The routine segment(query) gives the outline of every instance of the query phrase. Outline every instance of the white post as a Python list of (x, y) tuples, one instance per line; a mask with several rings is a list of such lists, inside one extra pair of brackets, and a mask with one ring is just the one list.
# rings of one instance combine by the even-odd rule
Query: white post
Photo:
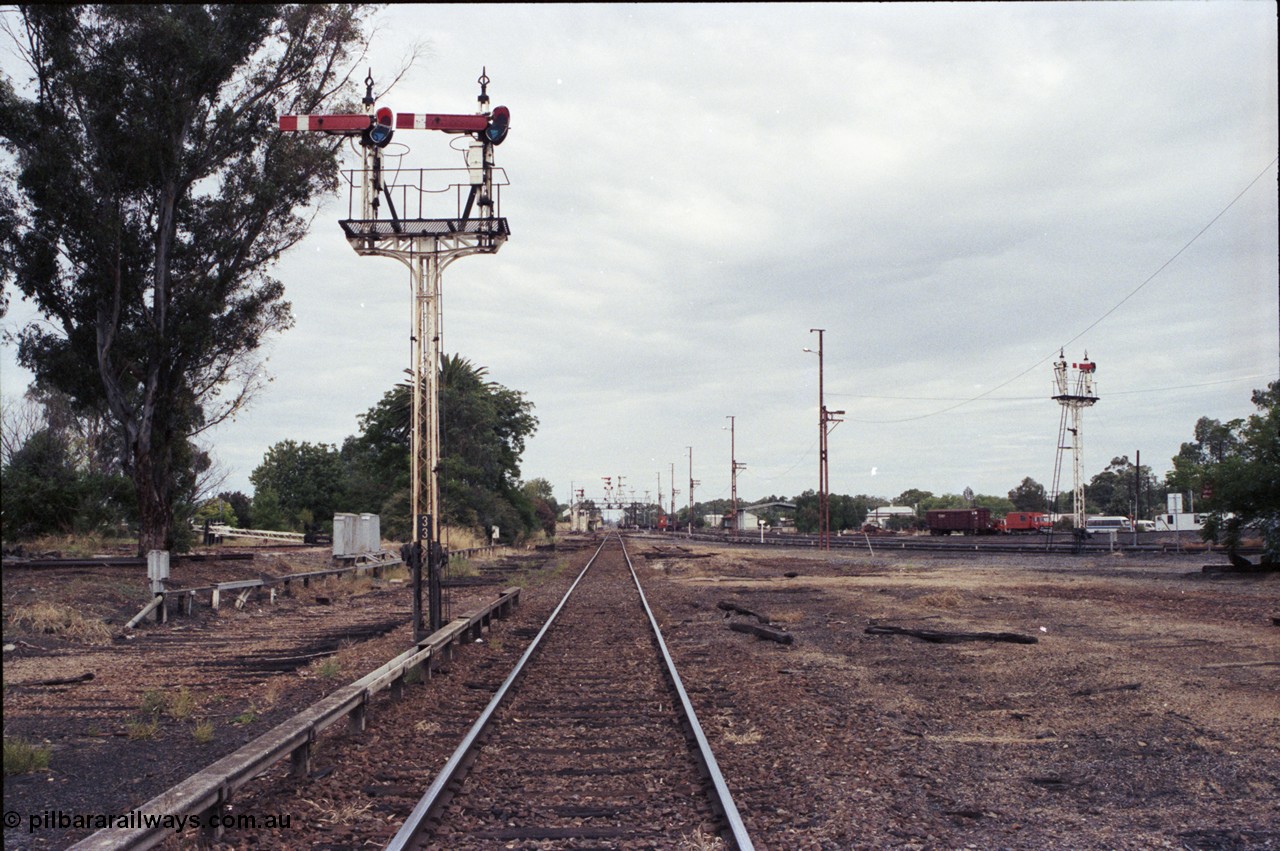
[(148, 552), (147, 560), (148, 566), (148, 578), (150, 582), (150, 590), (152, 594), (160, 594), (164, 592), (164, 586), (163, 581), (169, 578), (170, 574), (169, 557), (169, 551), (153, 550)]

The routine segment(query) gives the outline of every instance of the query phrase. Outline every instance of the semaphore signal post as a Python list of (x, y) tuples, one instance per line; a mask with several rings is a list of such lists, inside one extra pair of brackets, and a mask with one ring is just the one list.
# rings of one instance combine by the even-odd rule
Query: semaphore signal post
[[(1086, 511), (1084, 485), (1082, 477), (1083, 429), (1082, 410), (1096, 404), (1098, 397), (1094, 379), (1096, 364), (1088, 359), (1087, 351), (1082, 362), (1070, 364), (1075, 371), (1074, 378), (1070, 373), (1062, 351), (1054, 365), (1054, 399), (1062, 406), (1052, 486), (1050, 492), (1049, 512), (1053, 514), (1057, 509), (1063, 451), (1070, 450), (1072, 455), (1073, 487), (1072, 509), (1073, 529), (1077, 541), (1082, 541), (1086, 528)], [(1069, 433), (1070, 443), (1065, 442)]]
[[(440, 299), (443, 269), (461, 256), (495, 253), (510, 235), (507, 220), (500, 213), (500, 188), (507, 183), (505, 172), (494, 165), (494, 150), (507, 136), (511, 114), (504, 105), (489, 110), (488, 76), (482, 70), (477, 112), (471, 114), (397, 113), (375, 104), (372, 75), (366, 77), (365, 113), (356, 114), (280, 116), (280, 131), (317, 132), (348, 137), (359, 146), (363, 167), (342, 172), (349, 188), (348, 216), (339, 222), (351, 247), (360, 255), (396, 258), (410, 269), (412, 296), (413, 423), (411, 460), (413, 539), (405, 554), (413, 574), (415, 640), (423, 636), (421, 597), (423, 565), (427, 568), (429, 596), (427, 632), (443, 626), (440, 576), (448, 558), (440, 539), (440, 503), (437, 473), (440, 459), (439, 376), (440, 362)], [(396, 131), (433, 130), (468, 139), (463, 152), (465, 168), (406, 169), (399, 166), (408, 147), (387, 150)], [(450, 202), (453, 215), (438, 217)]]

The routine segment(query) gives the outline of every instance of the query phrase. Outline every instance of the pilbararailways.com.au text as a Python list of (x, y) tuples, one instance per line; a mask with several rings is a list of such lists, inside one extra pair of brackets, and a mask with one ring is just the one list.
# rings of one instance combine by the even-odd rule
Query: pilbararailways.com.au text
[[(137, 810), (112, 815), (49, 810), (27, 816), (25, 820), (28, 834), (43, 830), (67, 829), (90, 830), (117, 829), (131, 830), (144, 829), (160, 829), (178, 832), (188, 829), (214, 829), (218, 828), (242, 830), (285, 829), (290, 827), (291, 818), (290, 814), (214, 813), (175, 815), (144, 812)], [(23, 822), (18, 813), (11, 811), (5, 813), (5, 828), (17, 827)]]

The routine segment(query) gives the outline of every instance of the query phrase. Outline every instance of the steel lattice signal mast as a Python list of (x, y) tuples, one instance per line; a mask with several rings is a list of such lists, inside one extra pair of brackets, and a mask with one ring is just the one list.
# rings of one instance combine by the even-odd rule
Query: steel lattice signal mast
[[(413, 421), (411, 474), (412, 484), (413, 542), (406, 555), (414, 574), (414, 637), (422, 637), (421, 570), (425, 559), (429, 589), (429, 630), (434, 631), (442, 625), (440, 574), (447, 559), (440, 537), (440, 508), (437, 476), (440, 456), (440, 425), (438, 404), (441, 276), (444, 268), (463, 255), (495, 253), (510, 235), (507, 220), (500, 215), (499, 188), (507, 183), (504, 171), (494, 166), (494, 148), (506, 138), (511, 114), (504, 105), (489, 110), (488, 78), (482, 69), (476, 114), (393, 113), (388, 107), (376, 108), (372, 75), (365, 78), (364, 114), (280, 116), (280, 131), (309, 131), (349, 137), (359, 143), (363, 168), (342, 172), (349, 186), (348, 218), (339, 221), (349, 243), (359, 255), (392, 257), (410, 269), (412, 292)], [(387, 169), (383, 160), (404, 156), (385, 152), (396, 130), (433, 130), (472, 138), (464, 152), (465, 169)], [(427, 217), (425, 205), (442, 197), (454, 197), (454, 215), (446, 218)]]
[[(1054, 366), (1055, 394), (1052, 398), (1062, 406), (1053, 480), (1050, 497), (1050, 513), (1054, 511), (1059, 493), (1062, 456), (1063, 450), (1070, 449), (1072, 453), (1073, 469), (1073, 527), (1077, 535), (1082, 534), (1086, 526), (1084, 484), (1081, 476), (1083, 440), (1081, 411), (1099, 401), (1093, 379), (1096, 364), (1088, 360), (1087, 351), (1082, 362), (1070, 364), (1075, 371), (1074, 379), (1070, 376), (1064, 354), (1060, 351), (1059, 359)], [(1070, 446), (1064, 442), (1068, 431), (1071, 436)]]

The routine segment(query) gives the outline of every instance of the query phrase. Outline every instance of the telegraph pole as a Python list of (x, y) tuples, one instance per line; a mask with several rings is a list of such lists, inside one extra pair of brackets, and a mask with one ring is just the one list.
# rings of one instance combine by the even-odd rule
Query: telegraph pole
[(692, 537), (694, 524), (694, 493), (696, 485), (701, 483), (693, 479), (692, 446), (687, 447), (689, 454), (689, 504), (688, 533)]
[(730, 420), (731, 444), (731, 487), (732, 521), (731, 529), (735, 534), (738, 530), (738, 506), (737, 483), (737, 473), (746, 468), (746, 464), (739, 464), (736, 460), (735, 416), (726, 416)]
[(673, 533), (677, 510), (676, 507), (676, 497), (679, 492), (675, 487), (674, 468), (674, 462), (669, 462), (670, 466), (671, 497), (670, 504), (672, 518), (670, 527)]
[[(825, 405), (824, 394), (823, 329), (810, 329), (810, 333), (817, 333), (819, 341), (817, 352), (819, 363), (818, 399), (819, 403), (819, 485), (818, 494), (819, 548), (830, 550), (829, 488), (828, 434), (837, 424), (844, 421), (838, 417), (845, 414), (844, 410), (828, 411)], [(806, 352), (815, 353), (813, 349), (804, 348)]]

